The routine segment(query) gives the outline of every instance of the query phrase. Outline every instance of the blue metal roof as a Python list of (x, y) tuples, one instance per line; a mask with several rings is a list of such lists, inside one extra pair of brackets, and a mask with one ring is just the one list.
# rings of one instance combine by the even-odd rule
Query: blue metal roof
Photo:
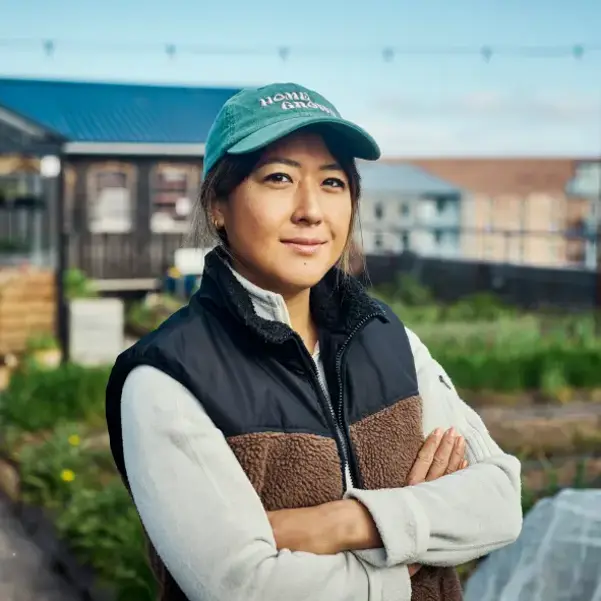
[(56, 133), (73, 142), (197, 144), (205, 142), (212, 122), (224, 102), (239, 90), (232, 88), (219, 88), (76, 82), (46, 80), (0, 79), (0, 105), (52, 132)]
[(445, 195), (462, 195), (462, 190), (454, 185), (436, 177), (417, 167), (408, 164), (400, 163), (393, 164), (389, 163), (360, 161), (358, 165), (362, 182), (362, 189), (364, 193), (375, 192), (396, 192), (413, 195), (424, 195), (428, 194)]

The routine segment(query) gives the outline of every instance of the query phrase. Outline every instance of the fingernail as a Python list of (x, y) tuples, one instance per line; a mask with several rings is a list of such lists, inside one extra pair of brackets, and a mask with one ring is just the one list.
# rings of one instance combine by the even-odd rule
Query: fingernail
[(437, 428), (434, 432), (434, 434), (436, 438), (440, 438), (441, 437), (443, 432), (441, 428)]
[(453, 438), (457, 435), (456, 434), (454, 427), (451, 427), (448, 431), (449, 436), (452, 438)]

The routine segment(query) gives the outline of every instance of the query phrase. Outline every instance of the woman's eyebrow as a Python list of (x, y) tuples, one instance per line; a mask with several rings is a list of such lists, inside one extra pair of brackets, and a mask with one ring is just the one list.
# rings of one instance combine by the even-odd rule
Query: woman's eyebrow
[[(284, 164), (292, 167), (299, 168), (303, 165), (297, 161), (283, 157), (271, 157), (266, 159), (258, 164), (257, 168), (272, 164)], [(339, 171), (343, 171), (342, 167), (336, 162), (332, 163), (321, 165), (319, 169), (322, 171), (330, 171), (334, 170)]]

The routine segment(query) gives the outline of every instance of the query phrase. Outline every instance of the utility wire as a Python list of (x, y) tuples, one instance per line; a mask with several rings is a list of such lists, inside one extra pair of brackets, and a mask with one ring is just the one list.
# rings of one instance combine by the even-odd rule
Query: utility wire
[(113, 42), (86, 40), (73, 40), (57, 38), (0, 38), (0, 50), (25, 51), (38, 50), (50, 58), (59, 53), (98, 53), (143, 54), (153, 53), (165, 55), (172, 60), (181, 55), (209, 56), (213, 55), (254, 56), (275, 56), (284, 62), (291, 57), (313, 55), (318, 56), (347, 55), (374, 56), (386, 62), (392, 62), (396, 57), (413, 56), (471, 56), (489, 62), (499, 56), (540, 59), (551, 59), (570, 58), (579, 61), (590, 55), (601, 52), (601, 43), (586, 44), (582, 43), (550, 45), (498, 45), (494, 44), (478, 46), (449, 45), (445, 46), (429, 45), (393, 45), (378, 47), (369, 47), (338, 45), (329, 47), (292, 45), (280, 46), (246, 46), (175, 43), (171, 42), (162, 44), (135, 42)]

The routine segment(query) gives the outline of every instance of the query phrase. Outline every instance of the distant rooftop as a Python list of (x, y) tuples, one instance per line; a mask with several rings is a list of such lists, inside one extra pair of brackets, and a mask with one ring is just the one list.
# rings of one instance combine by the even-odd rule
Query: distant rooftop
[(204, 144), (211, 125), (220, 108), (239, 89), (231, 88), (102, 83), (0, 78), (0, 107), (71, 142), (158, 144)]
[(434, 176), (416, 166), (400, 163), (391, 163), (359, 161), (359, 166), (362, 182), (362, 189), (366, 194), (372, 191), (386, 191), (417, 195), (426, 194), (448, 195), (461, 194), (461, 189), (456, 186)]
[(392, 164), (410, 164), (418, 167), (459, 187), (472, 193), (487, 195), (526, 195), (534, 193), (564, 194), (566, 185), (574, 176), (579, 159), (567, 157), (468, 157), (464, 158), (424, 158), (386, 159)]

